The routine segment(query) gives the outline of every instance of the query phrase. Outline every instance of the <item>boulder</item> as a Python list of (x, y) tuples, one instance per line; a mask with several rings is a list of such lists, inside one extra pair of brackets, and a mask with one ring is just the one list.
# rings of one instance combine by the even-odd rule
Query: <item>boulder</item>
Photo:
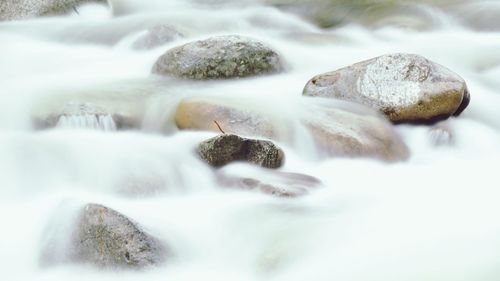
[(228, 134), (223, 134), (204, 141), (199, 145), (197, 151), (200, 157), (210, 165), (216, 167), (220, 167), (233, 162), (240, 161), (244, 161), (267, 168), (277, 168), (281, 167), (284, 161), (284, 152), (270, 141), (244, 138), (236, 135)]
[(137, 39), (133, 44), (133, 48), (139, 50), (145, 50), (152, 49), (165, 44), (181, 38), (184, 36), (180, 33), (173, 27), (169, 25), (157, 25), (147, 30), (147, 32)]
[(99, 3), (107, 3), (107, 0), (2, 0), (0, 3), (0, 21), (5, 20), (19, 20), (44, 16), (57, 15), (64, 14), (74, 9), (79, 5), (92, 2)]
[(312, 78), (304, 88), (303, 95), (308, 96), (334, 98), (360, 103), (381, 111), (394, 123), (432, 123), (461, 113), (469, 103), (470, 98), (465, 81), (459, 76), (446, 68), (419, 55), (397, 53), (382, 56), (355, 64), (335, 71), (318, 75)]
[(188, 98), (181, 101), (177, 108), (175, 115), (176, 126), (180, 129), (201, 130), (217, 132), (221, 132), (215, 121), (216, 121), (224, 132), (230, 134), (235, 134), (244, 136), (273, 138), (276, 134), (275, 129), (271, 121), (266, 118), (248, 110), (242, 109), (237, 106), (223, 99), (214, 97), (197, 97), (195, 98)]
[(148, 234), (130, 219), (114, 210), (97, 204), (88, 204), (84, 208), (79, 217), (72, 239), (72, 245), (73, 251), (71, 259), (75, 261), (92, 264), (101, 267), (119, 268), (119, 267), (140, 269), (146, 267), (160, 264), (165, 261), (167, 253), (166, 247), (158, 240)]
[(308, 113), (304, 118), (303, 123), (310, 133), (319, 150), (324, 152), (327, 156), (346, 157), (371, 157), (387, 161), (401, 161), (406, 160), (409, 156), (409, 150), (390, 122), (375, 112), (359, 110), (358, 112), (340, 106), (334, 107), (333, 103), (325, 102), (320, 105), (309, 104)]
[(189, 43), (172, 49), (168, 51), (157, 60), (152, 70), (154, 74), (173, 76), (182, 78), (202, 80), (211, 79), (223, 79), (252, 76), (280, 72), (283, 68), (282, 61), (277, 53), (263, 44), (252, 39), (232, 35), (214, 37), (204, 40)]
[(258, 173), (254, 172), (248, 172), (245, 168), (243, 173), (239, 173), (231, 171), (219, 171), (217, 174), (217, 178), (218, 182), (221, 186), (234, 189), (251, 190), (256, 190), (273, 196), (291, 198), (306, 195), (312, 190), (321, 186), (322, 184), (320, 180), (314, 177), (308, 175), (297, 173), (283, 172), (271, 170), (267, 171), (258, 170)]

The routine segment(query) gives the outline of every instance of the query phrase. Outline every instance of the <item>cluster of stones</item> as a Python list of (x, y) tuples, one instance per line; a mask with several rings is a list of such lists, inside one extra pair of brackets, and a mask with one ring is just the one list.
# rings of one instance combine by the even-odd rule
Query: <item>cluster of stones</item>
[[(409, 150), (396, 131), (394, 124), (432, 124), (463, 112), (470, 102), (470, 95), (465, 82), (460, 76), (450, 70), (419, 55), (396, 53), (381, 56), (313, 77), (305, 86), (302, 96), (342, 100), (372, 108), (381, 114), (361, 114), (338, 107), (304, 108), (312, 113), (306, 114), (300, 121), (312, 136), (317, 146), (331, 155), (339, 157), (371, 157), (387, 161), (403, 161), (409, 157)], [(276, 196), (291, 197), (306, 194), (308, 190), (321, 185), (319, 180), (306, 175), (276, 171), (272, 174), (279, 184), (272, 184), (262, 180), (249, 177), (228, 175), (221, 171), (222, 167), (235, 162), (245, 162), (269, 171), (283, 166), (285, 159), (284, 151), (270, 140), (280, 141), (275, 125), (264, 116), (243, 107), (238, 107), (220, 98), (204, 96), (181, 100), (175, 114), (175, 123), (179, 129), (213, 131), (221, 134), (200, 143), (195, 150), (200, 159), (213, 167), (221, 185), (246, 189), (256, 189)], [(169, 255), (168, 247), (124, 215), (105, 206), (90, 204), (83, 207), (70, 240), (71, 253), (63, 260), (89, 263), (102, 267), (142, 268), (163, 263)], [(214, 37), (189, 43), (170, 49), (159, 58), (151, 69), (153, 74), (187, 80), (213, 80), (242, 78), (283, 72), (286, 68), (284, 61), (277, 52), (268, 46), (251, 38), (231, 35)], [(20, 0), (5, 0), (0, 2), (0, 20), (10, 20), (62, 13), (88, 0), (46, 0), (42, 1)], [(169, 26), (156, 26), (149, 30), (134, 43), (135, 49), (146, 49), (155, 48), (184, 36)], [(114, 115), (103, 108), (87, 105), (77, 104), (48, 119), (53, 123), (61, 116), (75, 114)], [(435, 143), (442, 144), (452, 141), (452, 134), (445, 126), (434, 126)], [(292, 191), (285, 186), (296, 186)], [(224, 125), (222, 129), (214, 120)]]

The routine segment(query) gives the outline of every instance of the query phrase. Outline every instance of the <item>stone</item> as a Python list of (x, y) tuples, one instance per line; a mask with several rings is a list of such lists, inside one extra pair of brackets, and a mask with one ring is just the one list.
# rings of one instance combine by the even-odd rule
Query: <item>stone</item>
[(87, 3), (107, 3), (107, 0), (2, 0), (0, 3), (0, 21), (11, 20), (19, 20), (39, 17), (43, 16), (58, 15), (64, 14), (72, 10), (79, 5)]
[(157, 25), (147, 30), (147, 32), (138, 38), (133, 44), (133, 48), (139, 50), (146, 50), (155, 48), (178, 39), (185, 37), (173, 27), (169, 25)]
[(245, 136), (256, 137), (273, 138), (276, 134), (275, 129), (270, 120), (254, 112), (240, 108), (230, 102), (220, 98), (212, 97), (196, 97), (194, 98), (188, 98), (181, 101), (178, 106), (175, 115), (175, 121), (178, 128), (182, 130), (199, 130), (206, 131), (221, 132), (215, 121), (216, 121), (224, 132), (230, 134), (235, 134)]
[(233, 189), (250, 190), (256, 190), (266, 194), (278, 197), (293, 198), (309, 194), (311, 190), (313, 190), (321, 186), (322, 184), (320, 180), (314, 177), (305, 174), (285, 172), (271, 170), (267, 171), (259, 170), (259, 173), (238, 173), (230, 171), (221, 171), (217, 173), (217, 179), (219, 184), (224, 187)]
[(233, 35), (213, 37), (190, 43), (171, 49), (159, 58), (153, 67), (152, 73), (161, 75), (172, 76), (189, 79), (203, 80), (212, 79), (223, 79), (243, 77), (275, 73), (282, 71), (283, 67), (281, 59), (275, 51), (261, 43), (251, 39)]
[(308, 113), (303, 121), (304, 126), (308, 129), (318, 149), (323, 152), (328, 156), (343, 157), (368, 157), (390, 162), (407, 160), (409, 156), (409, 150), (399, 135), (395, 130), (393, 125), (384, 118), (375, 112), (366, 112), (361, 110), (358, 112), (334, 105), (327, 102), (319, 104), (309, 104)]
[(149, 235), (130, 219), (114, 210), (98, 204), (88, 204), (83, 209), (77, 222), (75, 232), (73, 233), (72, 242), (73, 251), (71, 259), (75, 261), (92, 264), (100, 267), (113, 268), (126, 268), (139, 269), (160, 264), (165, 261), (167, 254), (167, 249), (159, 240)]
[(470, 99), (465, 81), (459, 76), (448, 69), (419, 55), (396, 53), (382, 56), (355, 64), (338, 70), (318, 75), (312, 78), (304, 88), (303, 95), (308, 96), (333, 98), (360, 103), (381, 111), (394, 123), (433, 123), (461, 113), (468, 104)]
[(202, 160), (203, 160), (213, 167), (220, 167), (233, 162), (244, 161), (267, 168), (278, 168), (282, 166), (284, 161), (284, 152), (270, 141), (244, 138), (236, 135), (228, 134), (223, 134), (204, 141), (199, 145), (197, 151)]

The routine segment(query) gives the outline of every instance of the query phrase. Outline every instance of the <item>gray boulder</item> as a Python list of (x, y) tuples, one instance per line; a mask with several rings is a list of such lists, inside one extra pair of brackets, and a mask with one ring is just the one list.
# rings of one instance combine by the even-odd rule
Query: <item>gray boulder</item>
[(148, 234), (143, 230), (134, 222), (125, 216), (109, 208), (95, 204), (88, 204), (84, 208), (78, 220), (75, 231), (72, 238), (72, 260), (96, 265), (100, 267), (115, 267), (134, 268), (138, 269), (159, 264), (165, 261), (166, 257), (166, 247), (158, 240)]
[(231, 35), (233, 36), (220, 36), (190, 43), (175, 48), (168, 51), (157, 60), (152, 70), (154, 74), (174, 76), (183, 78), (203, 80), (208, 79), (224, 79), (259, 75), (280, 72), (283, 68), (282, 61), (277, 53), (268, 47), (261, 43), (247, 38)]
[(184, 36), (173, 27), (169, 25), (157, 25), (147, 30), (147, 32), (137, 39), (133, 44), (133, 48), (139, 50), (146, 50), (151, 49), (184, 37)]
[(198, 147), (198, 153), (200, 157), (210, 165), (216, 167), (220, 167), (235, 161), (244, 161), (267, 168), (277, 168), (281, 167), (284, 161), (284, 152), (270, 141), (243, 138), (239, 136), (230, 134), (225, 134), (214, 137), (203, 142)]
[(89, 263), (100, 267), (111, 268), (125, 268), (138, 269), (159, 264), (165, 261), (167, 252), (165, 247), (160, 241), (146, 233), (134, 222), (125, 216), (109, 208), (95, 204), (88, 204), (83, 209), (77, 221), (76, 227), (73, 233), (70, 244), (71, 252), (69, 259), (75, 262)]
[(43, 16), (58, 15), (66, 13), (72, 10), (77, 6), (82, 4), (94, 2), (97, 3), (107, 3), (107, 0), (0, 0), (0, 21), (7, 20), (19, 20)]
[(460, 114), (468, 105), (470, 98), (465, 81), (459, 76), (448, 69), (419, 55), (397, 53), (382, 56), (355, 64), (335, 71), (318, 75), (312, 78), (304, 88), (303, 95), (308, 96), (334, 98), (360, 103), (381, 111), (394, 123), (430, 123), (445, 119), (451, 116)]

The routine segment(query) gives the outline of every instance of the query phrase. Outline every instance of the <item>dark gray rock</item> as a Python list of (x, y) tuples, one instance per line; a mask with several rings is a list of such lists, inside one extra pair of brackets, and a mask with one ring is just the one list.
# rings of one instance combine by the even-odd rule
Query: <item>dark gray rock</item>
[(273, 50), (261, 43), (254, 40), (232, 35), (234, 36), (224, 36), (214, 37), (207, 39), (186, 44), (168, 51), (157, 60), (152, 70), (154, 74), (177, 76), (183, 78), (203, 80), (208, 79), (223, 79), (259, 75), (278, 72), (282, 70), (283, 66), (279, 55)]
[(382, 56), (355, 64), (335, 71), (315, 76), (307, 84), (304, 89), (303, 94), (307, 96), (334, 98), (360, 103), (381, 111), (394, 123), (432, 123), (461, 113), (468, 104), (470, 98), (465, 81), (459, 76), (448, 69), (436, 63), (430, 61), (418, 55), (397, 53)]
[(210, 165), (216, 167), (220, 167), (235, 161), (244, 161), (258, 165), (267, 168), (279, 168), (284, 163), (284, 152), (270, 141), (243, 138), (239, 136), (230, 134), (224, 134), (209, 139), (201, 143), (198, 148), (198, 153), (200, 157)]
[(184, 36), (173, 27), (169, 25), (158, 25), (151, 28), (143, 35), (136, 40), (133, 44), (133, 48), (139, 50), (144, 50), (151, 49), (184, 37)]
[(72, 10), (77, 6), (82, 4), (94, 2), (97, 3), (107, 3), (107, 0), (0, 0), (0, 21), (7, 20), (19, 20), (43, 16), (58, 15), (66, 13)]
[(73, 251), (72, 260), (96, 265), (100, 267), (116, 267), (135, 268), (137, 269), (159, 264), (165, 261), (167, 254), (166, 247), (157, 239), (149, 235), (144, 231), (134, 222), (125, 216), (109, 208), (95, 204), (88, 204), (84, 208), (78, 220), (72, 241)]

